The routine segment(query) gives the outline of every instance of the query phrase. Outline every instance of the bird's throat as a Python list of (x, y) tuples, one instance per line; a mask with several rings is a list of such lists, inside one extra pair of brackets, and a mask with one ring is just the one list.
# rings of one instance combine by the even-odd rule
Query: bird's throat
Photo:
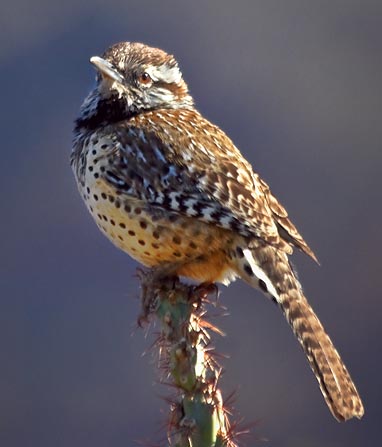
[(125, 120), (137, 115), (137, 112), (129, 109), (125, 100), (116, 95), (106, 99), (101, 99), (95, 108), (90, 110), (86, 108), (76, 121), (76, 130), (84, 129), (93, 130), (105, 125), (108, 125)]

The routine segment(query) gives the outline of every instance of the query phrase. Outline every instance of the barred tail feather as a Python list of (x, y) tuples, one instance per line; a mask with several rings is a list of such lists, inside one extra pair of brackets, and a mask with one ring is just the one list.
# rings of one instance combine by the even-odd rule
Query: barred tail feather
[(339, 421), (344, 421), (353, 417), (361, 418), (364, 413), (363, 405), (356, 388), (342, 360), (318, 318), (304, 296), (299, 283), (290, 265), (286, 254), (266, 244), (257, 241), (249, 248), (242, 250), (243, 256), (238, 259), (238, 274), (252, 286), (260, 289), (271, 296), (274, 301), (279, 305), (305, 353), (311, 368), (317, 379), (322, 393), (329, 408), (335, 418)]

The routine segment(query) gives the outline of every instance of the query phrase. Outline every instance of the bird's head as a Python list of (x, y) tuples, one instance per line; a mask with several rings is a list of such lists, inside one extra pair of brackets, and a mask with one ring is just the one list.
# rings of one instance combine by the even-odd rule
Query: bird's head
[(96, 86), (85, 100), (81, 108), (79, 117), (76, 123), (78, 127), (88, 127), (92, 128), (122, 120), (143, 112), (164, 108), (168, 109), (193, 108), (193, 101), (174, 57), (159, 49), (149, 47), (139, 43), (124, 42), (112, 46), (101, 57), (95, 56), (89, 60), (97, 70)]

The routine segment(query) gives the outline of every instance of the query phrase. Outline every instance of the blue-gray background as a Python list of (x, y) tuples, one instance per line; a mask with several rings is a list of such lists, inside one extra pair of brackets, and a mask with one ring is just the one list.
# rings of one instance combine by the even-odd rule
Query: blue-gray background
[(175, 53), (200, 110), (229, 134), (286, 207), (323, 264), (320, 268), (299, 254), (294, 257), (307, 294), (343, 356), (364, 399), (366, 414), (363, 420), (339, 424), (330, 415), (298, 345), (278, 309), (256, 292), (239, 282), (222, 291), (221, 299), (231, 313), (219, 323), (228, 336), (216, 342), (220, 352), (230, 354), (222, 384), (225, 394), (236, 390), (236, 416), (256, 425), (246, 445), (263, 445), (261, 439), (267, 437), (269, 446), (336, 447), (371, 446), (380, 445), (382, 387), (381, 382), (381, 220), (382, 4), (380, 0), (282, 1), (87, 1), (9, 0), (1, 5), (0, 22), (1, 129), (0, 370), (0, 446), (72, 447), (133, 446), (136, 439), (163, 440), (166, 403), (159, 398), (168, 391), (156, 383), (157, 374), (150, 355), (141, 355), (153, 342), (140, 330), (133, 331), (139, 308), (135, 261), (113, 247), (97, 230), (78, 195), (69, 165), (72, 123), (81, 102), (92, 85), (95, 73), (87, 59), (102, 52), (108, 45), (123, 40), (141, 41)]

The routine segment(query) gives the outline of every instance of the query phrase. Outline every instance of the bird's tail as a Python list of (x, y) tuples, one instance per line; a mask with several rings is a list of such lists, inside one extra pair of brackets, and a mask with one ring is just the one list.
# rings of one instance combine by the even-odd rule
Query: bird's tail
[(300, 285), (290, 265), (286, 254), (257, 240), (251, 247), (240, 251), (242, 255), (238, 260), (238, 274), (252, 286), (260, 289), (264, 292), (271, 295), (272, 299), (279, 305), (305, 353), (311, 368), (316, 377), (325, 400), (334, 417), (339, 421), (344, 421), (353, 417), (362, 418), (364, 411), (361, 399), (346, 367), (318, 318), (304, 296)]

